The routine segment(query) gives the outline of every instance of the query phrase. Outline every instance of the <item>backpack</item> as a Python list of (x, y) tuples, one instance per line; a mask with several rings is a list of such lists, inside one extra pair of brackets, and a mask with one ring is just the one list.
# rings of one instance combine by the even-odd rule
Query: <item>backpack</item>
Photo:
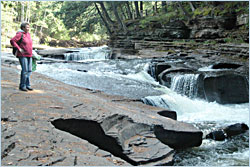
[[(14, 46), (12, 51), (13, 55), (15, 55), (17, 51), (17, 48), (15, 47)], [(17, 42), (18, 46), (22, 41), (23, 37), (23, 33), (22, 32), (21, 39)]]

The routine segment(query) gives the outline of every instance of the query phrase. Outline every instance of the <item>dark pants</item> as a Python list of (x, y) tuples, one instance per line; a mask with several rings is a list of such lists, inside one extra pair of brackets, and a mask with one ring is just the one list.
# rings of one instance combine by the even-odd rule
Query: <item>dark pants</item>
[(20, 83), (19, 88), (25, 88), (30, 87), (30, 77), (32, 70), (32, 58), (30, 57), (19, 57), (19, 61), (22, 68), (20, 79)]

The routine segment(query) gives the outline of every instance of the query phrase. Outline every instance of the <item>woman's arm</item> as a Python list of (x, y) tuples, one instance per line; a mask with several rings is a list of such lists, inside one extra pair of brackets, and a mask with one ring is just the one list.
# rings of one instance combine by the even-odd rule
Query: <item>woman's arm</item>
[(17, 35), (13, 37), (10, 41), (11, 45), (14, 47), (15, 47), (21, 52), (22, 49), (20, 47), (17, 43), (21, 38), (22, 34), (23, 33), (19, 32), (16, 34)]

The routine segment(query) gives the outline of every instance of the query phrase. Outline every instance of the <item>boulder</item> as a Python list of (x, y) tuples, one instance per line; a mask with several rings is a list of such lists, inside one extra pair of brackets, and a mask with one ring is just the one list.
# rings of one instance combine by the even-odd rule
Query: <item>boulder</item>
[(226, 104), (245, 103), (249, 101), (249, 91), (248, 89), (249, 85), (247, 80), (246, 77), (245, 77), (234, 72), (227, 72), (223, 71), (221, 72), (213, 72), (207, 73), (204, 77), (204, 90), (206, 98), (209, 102), (211, 102), (215, 101), (221, 104)]
[(157, 77), (160, 83), (161, 84), (170, 88), (171, 86), (172, 78), (177, 75), (189, 73), (193, 73), (195, 72), (191, 69), (183, 67), (174, 67), (172, 68), (166, 69), (161, 72), (158, 76), (157, 74)]
[(204, 29), (200, 30), (191, 32), (193, 33), (193, 37), (196, 38), (200, 38), (211, 39), (215, 39), (220, 37), (220, 34), (222, 34), (222, 30), (214, 29)]
[(166, 70), (171, 68), (171, 65), (168, 63), (162, 62), (164, 63), (159, 63), (155, 64), (155, 74), (157, 81), (158, 79), (158, 75), (162, 72)]
[(85, 118), (63, 119), (57, 119), (51, 122), (56, 128), (67, 132), (86, 140), (102, 149), (111, 153), (115, 156), (119, 157), (133, 165), (169, 165), (173, 164), (174, 149), (180, 149), (199, 146), (202, 140), (202, 132), (190, 124), (181, 122), (171, 119), (162, 117), (156, 113), (151, 115), (143, 116), (139, 113), (129, 116), (122, 113), (112, 113), (107, 116), (102, 116), (99, 120), (92, 118)]
[(168, 37), (166, 38), (175, 39), (185, 39), (189, 38), (191, 30), (185, 25), (185, 23), (179, 20), (171, 20), (171, 21), (164, 25), (162, 26), (165, 28), (165, 32), (161, 34), (160, 38), (161, 37), (164, 38)]
[(249, 128), (246, 124), (242, 123), (237, 123), (232, 125), (231, 125), (227, 127), (226, 128), (211, 132), (204, 137), (207, 139), (212, 139), (218, 141), (222, 141), (233, 136), (234, 136), (244, 133), (249, 130)]

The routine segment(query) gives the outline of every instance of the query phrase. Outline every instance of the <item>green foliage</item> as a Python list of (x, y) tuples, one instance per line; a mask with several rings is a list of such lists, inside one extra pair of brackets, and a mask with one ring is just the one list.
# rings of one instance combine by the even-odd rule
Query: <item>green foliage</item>
[[(1, 22), (2, 44), (6, 42), (9, 43), (9, 38), (14, 36), (20, 25), (22, 18), (28, 19), (32, 28), (30, 32), (35, 43), (39, 43), (40, 39), (44, 39), (48, 43), (51, 39), (64, 40), (69, 40), (73, 38), (79, 40), (87, 41), (98, 40), (105, 38), (107, 38), (107, 31), (103, 24), (103, 22), (98, 14), (93, 1), (1, 1)], [(128, 20), (127, 6), (124, 1), (116, 2), (117, 10), (119, 15), (125, 23), (128, 23), (128, 30), (131, 31), (138, 29), (148, 30), (157, 24), (167, 24), (171, 19), (177, 19), (185, 21), (185, 17), (181, 11), (179, 5), (190, 14), (194, 17), (213, 16), (226, 16), (233, 13), (239, 15), (249, 13), (249, 2), (245, 1), (231, 1), (227, 2), (223, 1), (205, 1), (207, 2), (197, 1), (192, 2), (197, 8), (193, 13), (188, 2), (179, 2), (169, 1), (166, 6), (167, 10), (161, 10), (163, 4), (159, 1), (143, 1), (143, 18), (136, 20)], [(110, 2), (105, 0), (104, 4), (110, 17), (115, 22), (114, 26), (110, 24), (110, 29), (118, 26), (117, 21)], [(135, 10), (134, 1), (129, 1), (129, 3), (131, 10), (135, 15)], [(250, 24), (247, 24), (241, 27), (242, 30), (248, 30)], [(229, 38), (225, 39), (225, 42), (234, 42), (233, 38)], [(158, 12), (153, 9), (154, 4), (157, 4)], [(24, 8), (24, 13), (22, 13), (22, 8)], [(237, 40), (237, 41), (242, 42), (242, 40)], [(102, 9), (100, 8), (101, 12), (103, 13)]]
[(233, 2), (234, 1), (230, 2), (218, 2), (218, 5), (208, 4), (206, 6), (202, 5), (194, 11), (194, 17), (201, 16), (226, 16), (230, 14), (237, 14), (248, 13), (249, 9), (249, 4), (250, 3), (241, 1), (242, 2), (237, 1)]
[(214, 40), (208, 40), (203, 43), (205, 44), (214, 45), (218, 43)]
[(194, 16), (193, 14), (194, 17), (199, 16), (205, 16), (210, 15), (213, 10), (212, 7), (205, 7), (203, 8), (197, 8), (194, 12)]
[(152, 26), (152, 22), (157, 22), (162, 24), (166, 24), (167, 23), (172, 19), (176, 17), (176, 13), (174, 12), (169, 12), (165, 14), (161, 14), (154, 16), (149, 16), (142, 19), (141, 19), (139, 23), (141, 24), (139, 25), (141, 29), (142, 28), (143, 29), (148, 28)]
[(237, 39), (230, 37), (228, 37), (224, 39), (225, 44), (226, 43), (230, 43), (239, 44), (244, 43), (244, 40), (241, 38), (237, 38)]

